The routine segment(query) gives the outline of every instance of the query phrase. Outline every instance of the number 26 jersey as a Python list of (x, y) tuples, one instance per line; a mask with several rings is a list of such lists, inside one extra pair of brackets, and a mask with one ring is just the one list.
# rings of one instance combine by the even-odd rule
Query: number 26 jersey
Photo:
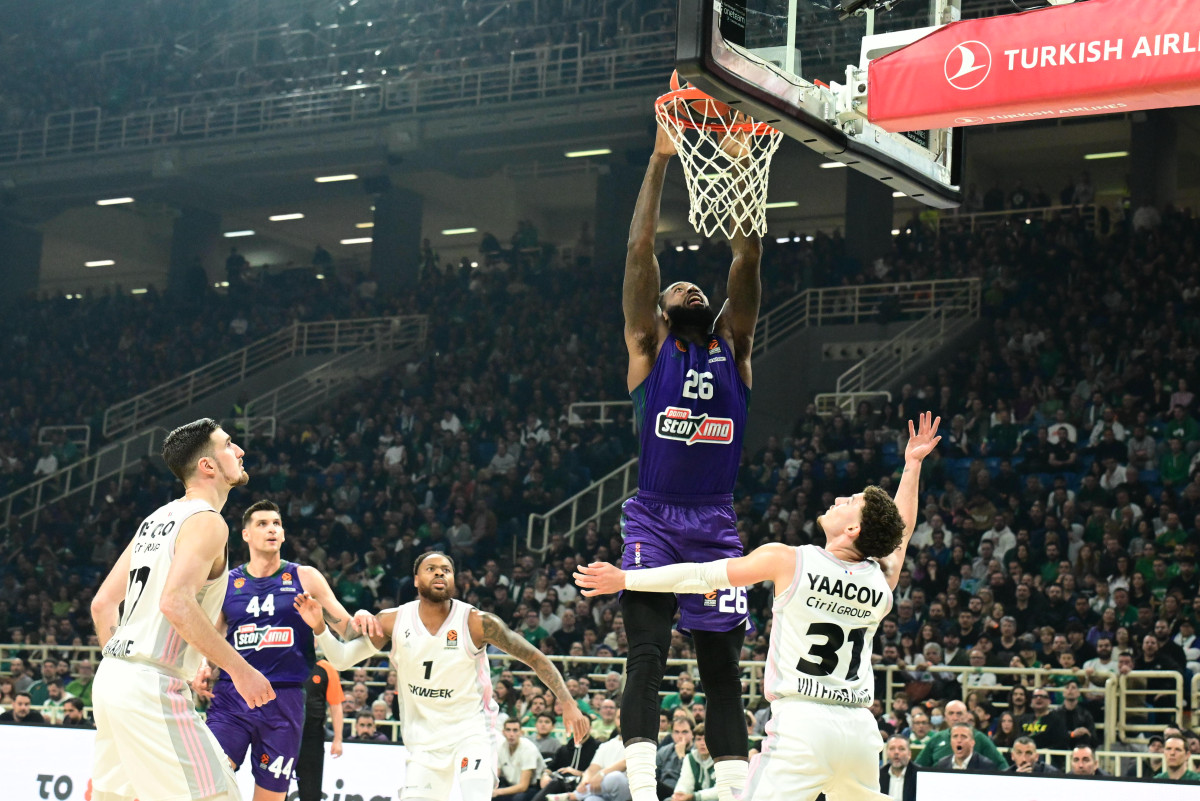
[(795, 547), (795, 567), (792, 582), (784, 594), (776, 597), (773, 606), (773, 623), (765, 677), (766, 697), (771, 701), (790, 697), (843, 706), (864, 707), (871, 705), (875, 688), (870, 648), (879, 624), (891, 609), (893, 594), (880, 565), (874, 559), (851, 564), (843, 562), (817, 545)]

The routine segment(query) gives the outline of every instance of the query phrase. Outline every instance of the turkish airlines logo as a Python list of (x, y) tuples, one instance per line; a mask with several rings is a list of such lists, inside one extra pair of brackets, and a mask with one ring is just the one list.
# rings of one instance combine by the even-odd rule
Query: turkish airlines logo
[(945, 78), (952, 87), (961, 90), (971, 90), (983, 83), (989, 75), (992, 64), (992, 56), (988, 47), (982, 42), (971, 40), (954, 46), (947, 55), (944, 65)]

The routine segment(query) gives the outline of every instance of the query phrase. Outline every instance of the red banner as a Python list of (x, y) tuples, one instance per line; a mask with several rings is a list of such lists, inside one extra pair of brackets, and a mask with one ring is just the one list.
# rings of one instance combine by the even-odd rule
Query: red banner
[(888, 131), (900, 131), (968, 126), (1109, 113), (1200, 104), (1200, 0), (1092, 0), (1083, 3), (953, 23), (869, 65), (868, 120)]

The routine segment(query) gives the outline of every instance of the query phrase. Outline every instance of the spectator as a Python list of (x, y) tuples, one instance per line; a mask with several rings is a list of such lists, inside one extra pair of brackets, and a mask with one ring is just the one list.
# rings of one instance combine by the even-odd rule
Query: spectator
[(671, 740), (658, 748), (656, 756), (656, 775), (658, 787), (658, 795), (660, 799), (667, 798), (673, 794), (680, 777), (684, 762), (691, 751), (694, 740), (694, 724), (687, 718), (678, 718), (673, 721), (671, 732)]
[(503, 724), (504, 743), (500, 746), (498, 766), (501, 786), (493, 792), (493, 797), (511, 797), (517, 801), (530, 801), (537, 793), (539, 780), (544, 767), (544, 760), (537, 746), (522, 734), (521, 725), (518, 719), (510, 717)]
[(950, 745), (952, 753), (936, 763), (935, 768), (942, 769), (980, 771), (990, 771), (996, 769), (996, 764), (987, 758), (975, 753), (974, 728), (966, 722), (953, 724), (950, 729)]
[(1088, 745), (1078, 745), (1073, 749), (1071, 757), (1071, 774), (1081, 776), (1092, 776), (1108, 777), (1112, 775), (1099, 768), (1093, 748)]
[(1036, 744), (1029, 736), (1017, 737), (1012, 747), (1011, 752), (1013, 763), (1006, 771), (1012, 773), (1029, 773), (1040, 774), (1059, 773), (1058, 769), (1042, 761), (1039, 756)]
[(717, 797), (715, 770), (715, 762), (708, 750), (705, 737), (705, 725), (701, 723), (696, 726), (694, 734), (694, 745), (683, 763), (679, 778), (670, 797), (671, 801), (715, 801)]
[(1080, 685), (1078, 680), (1072, 677), (1068, 679), (1063, 688), (1063, 701), (1060, 707), (1050, 714), (1061, 724), (1061, 728), (1067, 732), (1072, 748), (1077, 745), (1088, 744), (1095, 741), (1096, 735), (1095, 721), (1090, 711), (1080, 704)]
[(358, 713), (355, 719), (355, 733), (350, 742), (371, 743), (384, 743), (389, 742), (388, 737), (383, 733), (377, 731), (375, 718), (368, 712)]
[(83, 700), (77, 697), (71, 697), (66, 699), (63, 706), (63, 715), (60, 722), (60, 725), (71, 727), (90, 728), (94, 728), (94, 723), (85, 716), (84, 712), (85, 706)]
[(1164, 770), (1156, 774), (1153, 778), (1157, 780), (1180, 782), (1200, 782), (1200, 773), (1189, 769), (1190, 752), (1183, 736), (1170, 736), (1165, 739), (1163, 747), (1164, 763)]
[(885, 748), (885, 764), (880, 769), (880, 788), (882, 793), (895, 801), (916, 801), (916, 766), (911, 764), (912, 757), (909, 742), (904, 736), (896, 734), (888, 738)]
[(1068, 750), (1071, 744), (1070, 732), (1066, 728), (1063, 717), (1052, 715), (1049, 690), (1039, 686), (1031, 692), (1031, 711), (1022, 717), (1017, 723), (1024, 735), (1031, 738), (1039, 748), (1054, 750)]
[(681, 673), (676, 682), (677, 692), (665, 695), (660, 706), (664, 711), (671, 712), (677, 707), (682, 706), (689, 709), (694, 703), (704, 703), (704, 695), (695, 693), (695, 684), (688, 673)]
[(40, 706), (44, 704), (49, 697), (49, 684), (57, 679), (58, 673), (58, 665), (56, 659), (45, 659), (42, 664), (41, 678), (29, 685), (28, 692), (32, 700), (33, 705)]
[(591, 736), (599, 741), (605, 741), (610, 738), (616, 727), (616, 721), (618, 709), (617, 703), (610, 698), (606, 698), (599, 704), (597, 718), (593, 720), (591, 727)]
[(618, 729), (611, 738), (599, 746), (578, 787), (574, 792), (547, 796), (546, 801), (629, 801), (630, 795), (627, 777), (623, 769), (617, 769), (624, 764), (624, 746)]
[(77, 664), (76, 670), (78, 674), (65, 688), (67, 695), (79, 698), (85, 706), (91, 706), (92, 685), (94, 680), (94, 668), (90, 659), (82, 659)]
[(60, 723), (65, 702), (74, 696), (66, 694), (63, 689), (62, 682), (56, 678), (47, 683), (47, 697), (42, 706), (42, 711), (48, 722), (54, 724)]
[(540, 780), (541, 791), (534, 797), (534, 801), (544, 801), (548, 798), (562, 798), (569, 795), (583, 777), (586, 767), (590, 765), (600, 744), (593, 738), (589, 736), (581, 743), (568, 742), (560, 747), (549, 762)]
[[(974, 742), (970, 753), (977, 751), (999, 770), (1007, 769), (1008, 763), (996, 748), (995, 744), (982, 732), (974, 730), (968, 723), (970, 716), (965, 703), (955, 700), (947, 703), (945, 707), (945, 721), (951, 728), (957, 725), (966, 724), (972, 735)], [(951, 732), (950, 728), (934, 733), (915, 761), (918, 767), (932, 767), (955, 754), (955, 750), (950, 740)]]
[(31, 709), (31, 698), (29, 694), (24, 692), (19, 692), (15, 695), (12, 709), (0, 715), (0, 723), (29, 724), (43, 724), (47, 723), (41, 713)]

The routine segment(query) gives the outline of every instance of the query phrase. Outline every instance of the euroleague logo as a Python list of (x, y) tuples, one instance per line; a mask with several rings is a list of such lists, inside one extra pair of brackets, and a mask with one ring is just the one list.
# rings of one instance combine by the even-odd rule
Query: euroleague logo
[(949, 84), (954, 88), (960, 90), (971, 90), (982, 84), (990, 73), (992, 65), (992, 54), (986, 44), (976, 40), (970, 40), (953, 46), (946, 57), (944, 64), (944, 74)]

